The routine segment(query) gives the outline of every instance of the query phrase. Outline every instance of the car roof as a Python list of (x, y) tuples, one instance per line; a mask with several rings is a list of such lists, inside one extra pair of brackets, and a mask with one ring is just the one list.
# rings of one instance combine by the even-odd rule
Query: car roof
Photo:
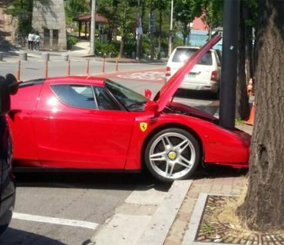
[(58, 83), (62, 84), (66, 83), (67, 84), (73, 83), (78, 84), (89, 84), (99, 86), (103, 86), (106, 79), (107, 78), (92, 76), (68, 76), (64, 77), (46, 78), (45, 83), (49, 84)]
[[(198, 50), (202, 47), (192, 46), (179, 46), (174, 49), (181, 49), (179, 48), (186, 49), (193, 49)], [(214, 49), (210, 49), (210, 51), (216, 51)]]

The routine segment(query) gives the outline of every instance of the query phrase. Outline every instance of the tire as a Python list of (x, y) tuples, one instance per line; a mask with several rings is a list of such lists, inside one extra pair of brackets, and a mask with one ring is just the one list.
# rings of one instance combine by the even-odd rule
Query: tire
[(146, 166), (150, 173), (156, 178), (161, 181), (166, 182), (172, 182), (176, 180), (186, 179), (193, 174), (197, 167), (200, 161), (201, 155), (200, 146), (197, 140), (192, 134), (185, 130), (177, 128), (169, 128), (159, 132), (151, 138), (146, 147), (144, 154), (144, 158)]

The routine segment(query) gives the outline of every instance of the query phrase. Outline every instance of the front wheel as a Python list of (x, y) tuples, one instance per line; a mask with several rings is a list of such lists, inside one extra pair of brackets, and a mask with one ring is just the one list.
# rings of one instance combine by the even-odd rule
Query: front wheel
[(161, 131), (154, 136), (149, 142), (145, 150), (144, 157), (146, 165), (151, 174), (158, 179), (165, 182), (171, 182), (175, 180), (185, 179), (189, 177), (195, 170), (200, 160), (200, 147), (198, 142), (194, 136), (187, 131), (182, 129), (174, 128), (170, 128)]

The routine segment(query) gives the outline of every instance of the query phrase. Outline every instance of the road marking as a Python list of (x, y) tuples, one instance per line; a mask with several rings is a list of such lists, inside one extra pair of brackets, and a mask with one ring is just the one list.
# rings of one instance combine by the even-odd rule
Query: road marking
[(143, 80), (150, 81), (164, 81), (165, 79), (165, 72), (151, 71), (153, 72), (150, 71), (146, 72), (140, 72), (125, 74), (118, 74), (117, 76), (118, 78), (133, 79)]
[(95, 230), (99, 225), (100, 224), (90, 222), (75, 220), (58, 218), (42, 216), (33, 215), (27, 214), (13, 212), (13, 219), (28, 221), (43, 223), (60, 225), (67, 226), (69, 226), (83, 228)]

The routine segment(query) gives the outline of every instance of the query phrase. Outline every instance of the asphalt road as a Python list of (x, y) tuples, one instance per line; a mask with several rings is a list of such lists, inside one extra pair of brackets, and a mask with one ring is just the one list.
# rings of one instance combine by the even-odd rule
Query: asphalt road
[[(10, 224), (10, 228), (0, 237), (0, 245), (38, 245), (42, 244), (55, 245), (64, 244), (73, 245), (88, 244), (89, 239), (94, 235), (96, 229), (102, 225), (107, 219), (114, 215), (116, 208), (124, 202), (127, 197), (139, 186), (145, 191), (150, 188), (165, 188), (165, 192), (169, 186), (164, 184), (158, 183), (148, 176), (144, 174), (102, 173), (22, 173), (17, 175), (17, 195), (15, 211), (15, 217)], [(70, 220), (77, 223), (73, 226), (67, 225)]]
[[(146, 174), (101, 173), (21, 173), (16, 176), (17, 190), (17, 196), (14, 217), (9, 228), (0, 239), (0, 245), (86, 245), (91, 244), (90, 239), (101, 226), (114, 215), (117, 209), (134, 193), (139, 196), (138, 200), (143, 200), (146, 192), (150, 190), (163, 190), (155, 194), (155, 198), (162, 197), (170, 187), (169, 185), (158, 183)], [(118, 74), (107, 74), (108, 77), (140, 93), (147, 88), (152, 90), (154, 96), (164, 84), (162, 72), (164, 65), (134, 64), (122, 64), (121, 68), (129, 72)], [(218, 112), (218, 103), (210, 94), (184, 91), (179, 91), (174, 100), (208, 111), (213, 115)], [(23, 63), (22, 78), (26, 80), (42, 77), (43, 62), (29, 62)], [(61, 61), (50, 62), (50, 76), (64, 75), (66, 63)], [(9, 72), (15, 73), (16, 63), (8, 62), (0, 65), (0, 74), (5, 74)], [(84, 62), (77, 62), (72, 69), (73, 74), (84, 74), (85, 66)], [(100, 72), (101, 64), (97, 62), (90, 63), (95, 72)], [(151, 69), (151, 73), (139, 72), (139, 70)], [(114, 64), (107, 64), (107, 70), (114, 68)], [(153, 73), (153, 69), (160, 69)], [(140, 192), (135, 192), (138, 188)]]

